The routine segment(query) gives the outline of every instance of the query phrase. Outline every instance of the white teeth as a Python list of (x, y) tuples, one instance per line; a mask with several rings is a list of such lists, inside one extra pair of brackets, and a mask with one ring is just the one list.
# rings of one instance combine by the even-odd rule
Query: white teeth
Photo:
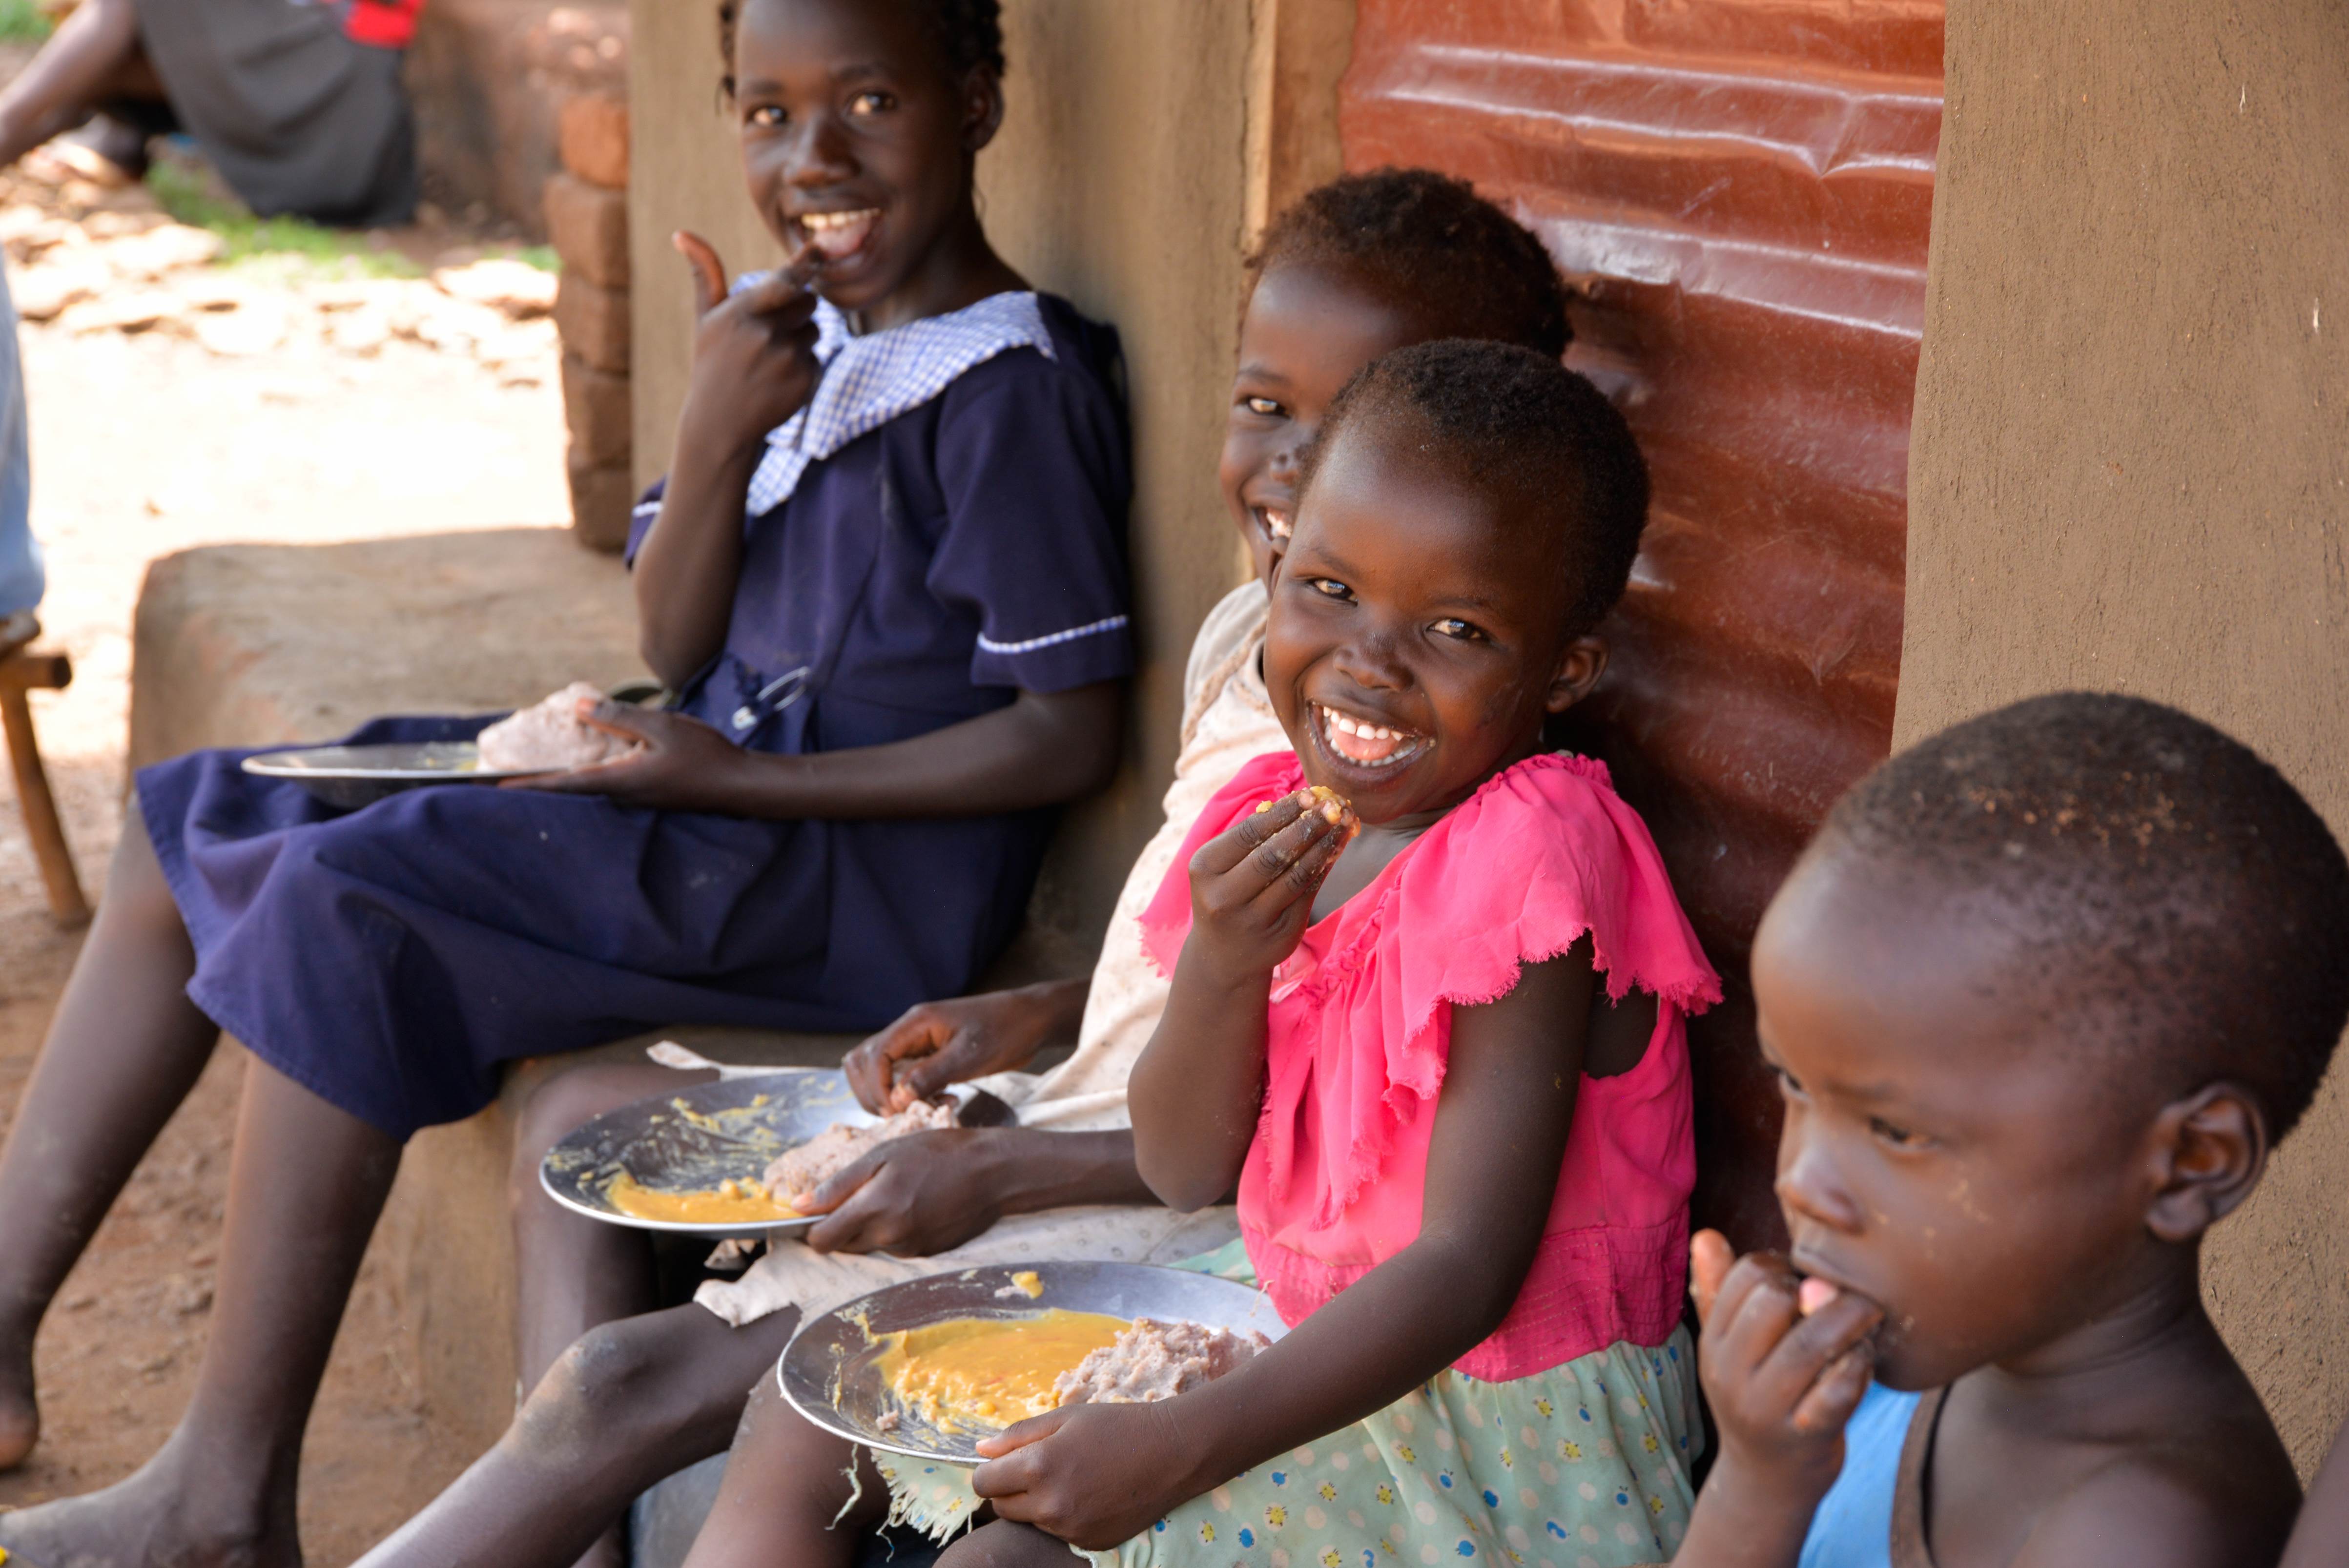
[(1368, 767), (1387, 767), (1419, 752), (1421, 738), (1412, 732), (1364, 722), (1317, 703), (1313, 705), (1328, 729), (1362, 739), (1397, 742), (1397, 749), (1386, 757), (1374, 760), (1349, 758), (1355, 765)]
[(812, 213), (802, 214), (799, 220), (804, 226), (813, 231), (824, 232), (845, 227), (871, 217), (877, 213), (877, 209), (865, 209), (853, 212), (840, 213)]

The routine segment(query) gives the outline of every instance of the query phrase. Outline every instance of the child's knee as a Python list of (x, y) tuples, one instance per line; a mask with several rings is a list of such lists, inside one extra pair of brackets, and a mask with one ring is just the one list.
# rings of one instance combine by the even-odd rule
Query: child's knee
[(1077, 1557), (1068, 1544), (1029, 1525), (999, 1520), (968, 1533), (948, 1546), (938, 1561), (937, 1568), (1072, 1568)]
[(825, 1523), (858, 1528), (877, 1524), (886, 1511), (887, 1485), (862, 1449), (808, 1420), (778, 1391), (771, 1376), (761, 1377), (753, 1386), (730, 1447), (729, 1484), (768, 1499), (790, 1499), (792, 1506)]
[(641, 1320), (623, 1320), (596, 1326), (577, 1339), (559, 1356), (525, 1402), (515, 1421), (515, 1437), (533, 1449), (561, 1449), (614, 1441), (623, 1431), (658, 1424), (670, 1403), (660, 1397), (674, 1370), (658, 1336), (643, 1331)]
[(812, 1464), (829, 1470), (840, 1470), (853, 1453), (853, 1446), (808, 1420), (781, 1395), (772, 1376), (761, 1376), (752, 1386), (736, 1437), (736, 1445), (792, 1465)]
[[(585, 1121), (657, 1092), (665, 1080), (654, 1077), (637, 1064), (600, 1064), (576, 1067), (559, 1073), (533, 1091), (517, 1121), (511, 1173), (511, 1193), (518, 1206), (539, 1193), (538, 1168), (546, 1151)], [(679, 1086), (701, 1080), (688, 1075), (669, 1075)]]
[(753, 1384), (745, 1405), (738, 1437), (746, 1439), (763, 1439), (766, 1434), (778, 1428), (778, 1424), (801, 1420), (797, 1412), (781, 1392), (774, 1379), (761, 1376)]

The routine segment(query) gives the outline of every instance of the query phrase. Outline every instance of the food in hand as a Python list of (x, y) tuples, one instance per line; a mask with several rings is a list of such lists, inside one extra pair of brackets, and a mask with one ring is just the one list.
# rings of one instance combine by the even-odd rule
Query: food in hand
[(1800, 1315), (1806, 1317), (1812, 1315), (1837, 1299), (1840, 1293), (1837, 1286), (1820, 1277), (1812, 1276), (1802, 1279), (1797, 1293), (1797, 1303)]
[(788, 1199), (804, 1199), (827, 1180), (875, 1147), (921, 1131), (947, 1129), (956, 1126), (954, 1106), (949, 1101), (934, 1104), (918, 1104), (867, 1127), (853, 1127), (838, 1123), (776, 1158), (765, 1170), (762, 1179), (765, 1189)]
[(575, 681), (533, 706), (520, 710), (483, 730), (477, 738), (482, 767), (492, 771), (562, 772), (605, 762), (636, 749), (635, 742), (588, 725), (578, 717), (581, 702), (601, 702), (604, 693), (586, 682)]
[[(1350, 804), (1329, 786), (1315, 784), (1298, 792), (1306, 809), (1317, 810), (1330, 825), (1336, 826), (1345, 819), (1350, 808)], [(1261, 815), (1271, 810), (1278, 801), (1267, 800), (1257, 804), (1254, 809), (1256, 815)]]
[(1090, 1353), (1076, 1367), (1060, 1376), (1054, 1386), (1058, 1404), (1154, 1402), (1167, 1399), (1225, 1376), (1270, 1345), (1268, 1337), (1257, 1333), (1243, 1334), (1187, 1321), (1169, 1322), (1142, 1316), (1121, 1333), (1111, 1345)]

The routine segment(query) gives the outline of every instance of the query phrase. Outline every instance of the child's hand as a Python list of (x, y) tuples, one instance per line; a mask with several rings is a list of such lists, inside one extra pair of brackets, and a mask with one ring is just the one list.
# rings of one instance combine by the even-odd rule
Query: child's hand
[(1228, 977), (1268, 972), (1293, 950), (1310, 921), (1313, 900), (1328, 873), (1361, 826), (1350, 808), (1332, 794), (1301, 790), (1262, 806), (1201, 846), (1189, 864), (1195, 924), (1185, 953), (1197, 952)]
[(1140, 1534), (1173, 1509), (1207, 1489), (1190, 1479), (1195, 1460), (1181, 1435), (1176, 1399), (1145, 1404), (1071, 1406), (1021, 1422), (976, 1446), (987, 1462), (973, 1473), (974, 1490), (991, 1501), (999, 1517), (1030, 1524), (1085, 1551), (1104, 1551)]
[(883, 1250), (899, 1257), (931, 1257), (985, 1233), (1002, 1217), (1003, 1204), (996, 1187), (994, 1163), (985, 1153), (987, 1136), (974, 1129), (956, 1128), (918, 1133), (878, 1146), (806, 1194), (778, 1194), (798, 1212), (826, 1217), (802, 1239), (817, 1252), (863, 1253)]
[(698, 322), (688, 393), (679, 431), (679, 446), (705, 443), (712, 456), (754, 448), (807, 402), (822, 372), (815, 354), (814, 296), (805, 287), (812, 274), (811, 256), (804, 251), (765, 280), (730, 297), (725, 269), (714, 249), (698, 236), (680, 231), (672, 241), (691, 267)]
[(1721, 1459), (1714, 1473), (1726, 1489), (1803, 1510), (1805, 1521), (1842, 1469), (1844, 1426), (1868, 1388), (1872, 1368), (1871, 1335), (1884, 1319), (1879, 1306), (1816, 1278), (1804, 1279), (1778, 1254), (1755, 1253), (1732, 1262), (1730, 1247), (1719, 1232), (1702, 1231), (1692, 1242), (1692, 1281), (1703, 1328), (1700, 1347), (1700, 1375), (1721, 1433)]
[(607, 795), (625, 805), (657, 809), (723, 811), (729, 809), (726, 786), (744, 763), (745, 753), (711, 727), (681, 714), (636, 708), (610, 701), (592, 702), (582, 700), (578, 717), (588, 726), (637, 743), (636, 748), (606, 761), (574, 769), (504, 781), (503, 787)]
[(850, 1052), (842, 1066), (864, 1108), (877, 1115), (903, 1111), (919, 1100), (936, 1097), (955, 1083), (1024, 1066), (1044, 1044), (1059, 1015), (1030, 989), (998, 992), (918, 1004)]

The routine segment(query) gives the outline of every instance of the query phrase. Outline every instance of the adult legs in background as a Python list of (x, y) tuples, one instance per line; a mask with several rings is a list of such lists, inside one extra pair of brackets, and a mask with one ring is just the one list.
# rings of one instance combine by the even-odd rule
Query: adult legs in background
[(347, 1295), (398, 1168), (400, 1147), (389, 1136), (336, 1107), (256, 1058), (250, 1062), (238, 1123), (214, 1313), (191, 1406), (157, 1455), (127, 1480), (98, 1493), (0, 1515), (0, 1544), (43, 1568), (97, 1568), (98, 1564), (168, 1563), (177, 1568), (291, 1568), (301, 1562), (295, 1514), (301, 1440)]
[[(688, 1465), (725, 1449), (754, 1389), (773, 1390), (772, 1367), (800, 1320), (795, 1310), (775, 1313), (738, 1329), (691, 1303), (595, 1327), (557, 1358), (498, 1444), (412, 1521), (363, 1558), (358, 1568), (563, 1568), (577, 1561), (598, 1568), (626, 1561), (616, 1525), (636, 1496)], [(834, 1480), (845, 1467), (847, 1445), (835, 1442), (823, 1461)], [(847, 1496), (843, 1480), (825, 1520)]]
[(22, 1462), (39, 1433), (32, 1359), (36, 1331), (48, 1305), (140, 1160), (203, 1071), (219, 1031), (184, 995), (195, 956), (134, 802), (129, 810), (98, 913), (72, 972), (0, 1155), (0, 1469)]

